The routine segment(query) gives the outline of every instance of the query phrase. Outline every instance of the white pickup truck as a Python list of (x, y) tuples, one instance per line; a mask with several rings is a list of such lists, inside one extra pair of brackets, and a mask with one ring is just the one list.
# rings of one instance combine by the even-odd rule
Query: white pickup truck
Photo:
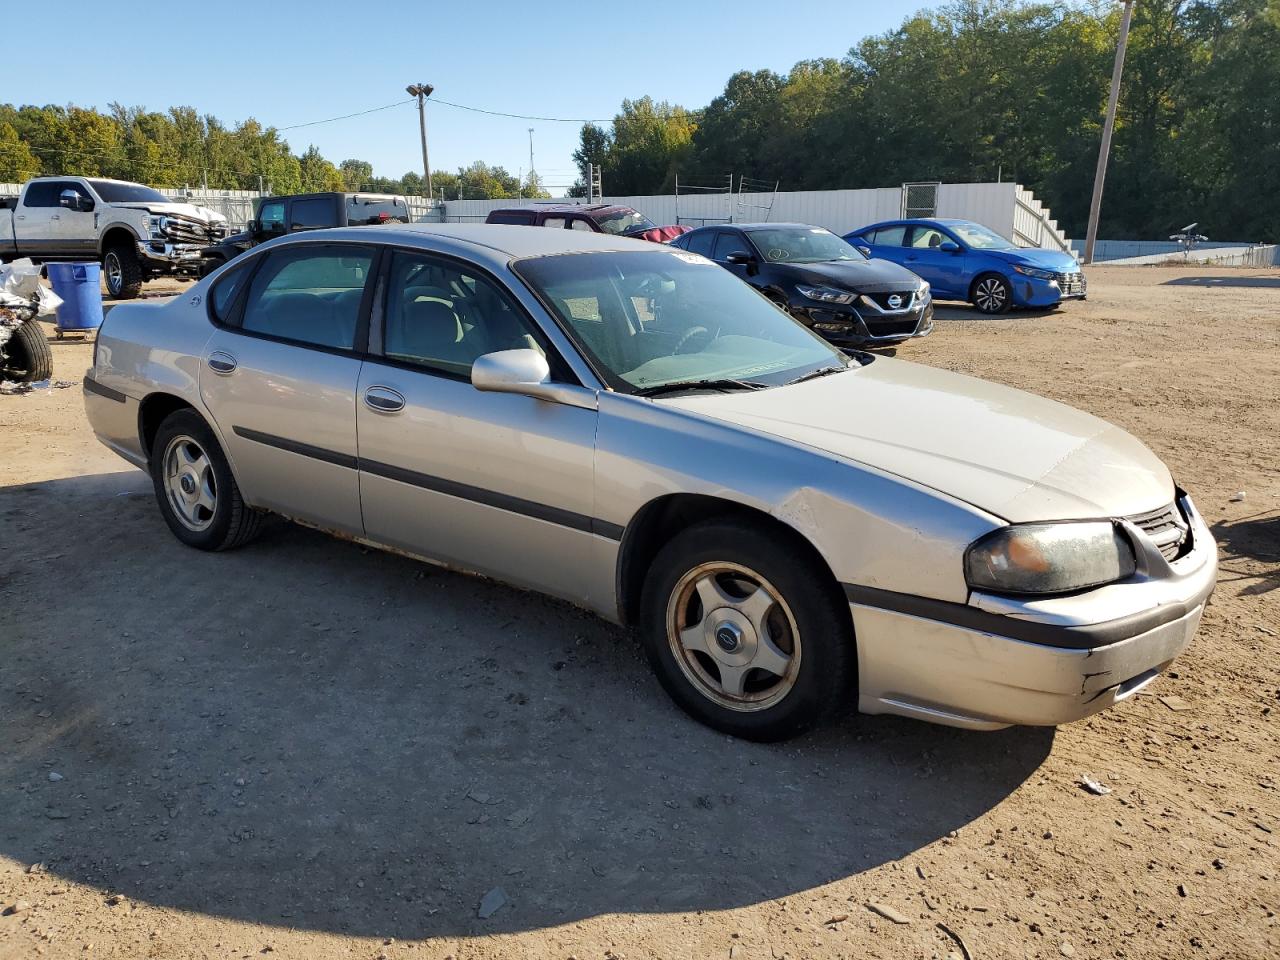
[(188, 203), (173, 202), (153, 188), (135, 183), (100, 178), (44, 177), (28, 181), (17, 198), (0, 198), (0, 261), (26, 257), (38, 262), (100, 260), (108, 290), (113, 298), (136, 298), (144, 281), (163, 274), (197, 275), (201, 264), (200, 248), (221, 240), (227, 233), (227, 219), (214, 211)]

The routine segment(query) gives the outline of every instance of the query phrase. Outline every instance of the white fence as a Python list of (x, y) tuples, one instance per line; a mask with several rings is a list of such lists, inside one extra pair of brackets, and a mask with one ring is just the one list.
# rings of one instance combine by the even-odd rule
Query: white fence
[(1136, 266), (1147, 265), (1213, 265), (1238, 266), (1263, 268), (1280, 265), (1280, 245), (1199, 247), (1188, 252), (1165, 252), (1153, 254), (1109, 259), (1104, 262), (1108, 265)]

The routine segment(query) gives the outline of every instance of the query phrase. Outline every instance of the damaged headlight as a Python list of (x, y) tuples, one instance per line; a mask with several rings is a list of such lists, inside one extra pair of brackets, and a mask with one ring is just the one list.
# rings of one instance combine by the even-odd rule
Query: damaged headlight
[(1105, 521), (1024, 524), (1005, 527), (988, 534), (970, 546), (965, 557), (966, 579), (971, 588), (1002, 593), (1027, 594), (1049, 594), (1070, 592), (1120, 580), (1136, 572), (1133, 548), (1114, 523)]
[(164, 237), (168, 226), (168, 218), (164, 216), (153, 216), (150, 218), (151, 226), (151, 236), (159, 238)]
[(824, 303), (849, 304), (857, 297), (854, 293), (826, 286), (811, 286), (798, 284), (796, 288), (798, 292), (809, 299)]

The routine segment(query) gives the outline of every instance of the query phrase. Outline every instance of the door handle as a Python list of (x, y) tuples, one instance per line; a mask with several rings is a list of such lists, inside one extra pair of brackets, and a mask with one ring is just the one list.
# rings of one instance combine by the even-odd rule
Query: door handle
[(406, 402), (402, 394), (388, 387), (375, 385), (366, 389), (364, 396), (364, 402), (370, 409), (382, 413), (397, 413), (404, 409)]
[(50, 219), (53, 220), (60, 220), (60, 215), (51, 215)]
[(209, 367), (216, 373), (223, 375), (228, 375), (234, 372), (237, 368), (237, 361), (232, 355), (219, 351), (211, 354), (208, 358), (207, 362)]
[(16, 220), (25, 220), (27, 216), (19, 214), (21, 215), (14, 216)]

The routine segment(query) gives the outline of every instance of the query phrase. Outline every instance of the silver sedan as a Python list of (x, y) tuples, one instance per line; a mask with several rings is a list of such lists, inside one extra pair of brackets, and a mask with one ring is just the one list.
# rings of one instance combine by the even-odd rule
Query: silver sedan
[(177, 539), (215, 551), (246, 544), (269, 512), (370, 544), (563, 598), (636, 629), (662, 685), (689, 714), (727, 733), (755, 739), (781, 739), (848, 705), (974, 729), (1074, 721), (1125, 699), (1148, 684), (1189, 644), (1216, 578), (1216, 548), (1203, 521), (1162, 462), (1133, 437), (1094, 417), (1013, 389), (889, 358), (838, 352), (711, 261), (684, 251), (596, 234), (487, 225), (322, 230), (263, 244), (164, 305), (126, 304), (109, 313), (84, 382), (87, 416), (101, 441), (151, 475), (161, 512)]

